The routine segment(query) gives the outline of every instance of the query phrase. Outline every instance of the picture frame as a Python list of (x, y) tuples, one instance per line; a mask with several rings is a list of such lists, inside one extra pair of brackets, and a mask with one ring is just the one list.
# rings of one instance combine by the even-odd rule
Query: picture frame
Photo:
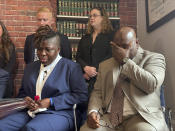
[(146, 12), (146, 20), (147, 32), (150, 32), (156, 29), (170, 20), (175, 17), (175, 0), (145, 0)]

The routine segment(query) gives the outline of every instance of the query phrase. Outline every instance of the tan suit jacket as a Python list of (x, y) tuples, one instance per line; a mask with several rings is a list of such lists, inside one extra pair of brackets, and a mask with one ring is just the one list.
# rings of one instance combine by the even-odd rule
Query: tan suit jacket
[[(165, 72), (165, 59), (163, 55), (156, 53), (151, 52), (144, 50), (140, 47), (139, 48), (137, 54), (132, 60), (130, 58), (126, 64), (124, 64), (121, 70), (121, 74), (125, 75), (131, 81), (123, 81), (122, 85), (121, 85), (125, 95), (141, 116), (148, 122), (158, 130), (164, 131), (168, 130), (166, 124), (160, 103), (160, 88), (164, 80)], [(119, 72), (119, 64), (113, 59), (115, 58), (110, 58), (100, 64), (98, 73), (97, 80), (94, 86), (94, 89), (91, 95), (88, 108), (88, 111), (93, 110), (98, 110), (102, 113), (106, 113), (108, 109), (111, 99), (112, 99), (114, 87), (117, 80), (117, 78), (115, 79), (114, 75), (115, 75), (114, 71)]]

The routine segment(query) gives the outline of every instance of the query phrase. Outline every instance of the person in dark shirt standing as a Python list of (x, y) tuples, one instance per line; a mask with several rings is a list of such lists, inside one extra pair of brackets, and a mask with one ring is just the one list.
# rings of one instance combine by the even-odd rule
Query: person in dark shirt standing
[[(2, 84), (7, 80), (7, 83), (2, 87), (1, 87), (0, 91), (1, 93), (0, 98), (5, 97), (12, 97), (13, 95), (13, 79), (12, 75), (14, 70), (13, 70), (15, 66), (16, 60), (16, 58), (15, 47), (10, 38), (7, 30), (4, 24), (0, 21), (0, 71), (1, 69), (0, 73), (0, 84)], [(1, 80), (5, 78), (4, 77), (5, 75), (6, 79), (5, 81), (3, 80), (3, 83)], [(8, 80), (7, 77), (7, 76), (9, 76)], [(2, 77), (3, 75), (3, 78)]]
[(113, 34), (112, 31), (113, 29), (110, 21), (106, 12), (103, 8), (93, 8), (92, 10), (91, 8), (88, 24), (87, 34), (84, 36), (82, 38), (79, 43), (77, 52), (76, 56), (76, 60), (81, 66), (84, 73), (84, 77), (88, 83), (89, 85), (89, 95), (91, 91), (92, 91), (94, 83), (95, 83), (98, 70), (99, 63), (111, 57), (112, 56), (111, 45), (110, 47), (110, 42), (112, 39)]
[[(24, 51), (24, 60), (26, 64), (28, 64), (37, 60), (38, 60), (37, 53), (36, 55), (37, 50), (34, 47), (34, 35), (36, 34), (30, 34), (32, 35), (28, 35), (25, 42)], [(38, 26), (41, 27), (39, 26), (49, 25), (51, 27), (52, 24), (54, 23), (53, 16), (52, 12), (47, 8), (45, 7), (40, 8), (37, 12), (37, 16)], [(63, 35), (58, 32), (57, 33), (59, 36), (61, 40), (60, 46), (61, 45), (60, 55), (63, 57), (70, 59), (72, 59), (72, 53), (70, 44), (68, 40), (67, 36)]]
[[(112, 48), (111, 50), (110, 42), (112, 39), (113, 34), (112, 30), (113, 30), (111, 23), (106, 12), (103, 8), (96, 8), (98, 7), (91, 9), (89, 18), (87, 30), (87, 34), (82, 37), (78, 45), (78, 47), (76, 57), (76, 62), (80, 64), (83, 72), (84, 73), (83, 75), (88, 85), (88, 96), (90, 96), (92, 89), (93, 91), (95, 80), (96, 82), (96, 75), (97, 77), (99, 63), (111, 57), (112, 57)], [(87, 110), (87, 107), (88, 103), (83, 103), (85, 104), (79, 105), (79, 106), (83, 113), (82, 118), (82, 123), (80, 124), (83, 124), (84, 120), (86, 120), (87, 113), (83, 110)]]

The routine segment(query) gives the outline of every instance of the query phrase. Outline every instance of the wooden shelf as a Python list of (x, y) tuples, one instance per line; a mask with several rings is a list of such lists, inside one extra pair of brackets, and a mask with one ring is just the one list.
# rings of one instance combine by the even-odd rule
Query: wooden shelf
[(57, 18), (62, 18), (66, 19), (64, 18), (69, 19), (88, 19), (88, 16), (69, 16), (61, 15), (57, 15)]
[[(61, 15), (57, 15), (57, 18), (62, 19), (79, 19), (83, 20), (88, 19), (88, 16), (69, 16)], [(118, 17), (109, 17), (110, 20), (120, 20), (120, 18)]]
[(109, 17), (110, 20), (120, 20), (120, 18), (118, 17)]
[(80, 37), (68, 37), (69, 40), (80, 40), (82, 38)]

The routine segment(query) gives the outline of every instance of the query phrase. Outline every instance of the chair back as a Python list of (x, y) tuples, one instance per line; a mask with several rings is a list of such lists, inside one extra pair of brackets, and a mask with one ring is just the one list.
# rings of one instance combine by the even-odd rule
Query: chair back
[(80, 128), (84, 123), (86, 119), (87, 113), (87, 103), (83, 103), (79, 104), (74, 104), (73, 108), (74, 112), (74, 121), (75, 131), (79, 131)]
[(160, 96), (161, 106), (164, 113), (165, 120), (168, 127), (170, 131), (173, 131), (172, 123), (171, 110), (172, 109), (167, 108), (166, 105), (165, 101), (164, 90), (165, 86), (163, 84), (161, 87)]

